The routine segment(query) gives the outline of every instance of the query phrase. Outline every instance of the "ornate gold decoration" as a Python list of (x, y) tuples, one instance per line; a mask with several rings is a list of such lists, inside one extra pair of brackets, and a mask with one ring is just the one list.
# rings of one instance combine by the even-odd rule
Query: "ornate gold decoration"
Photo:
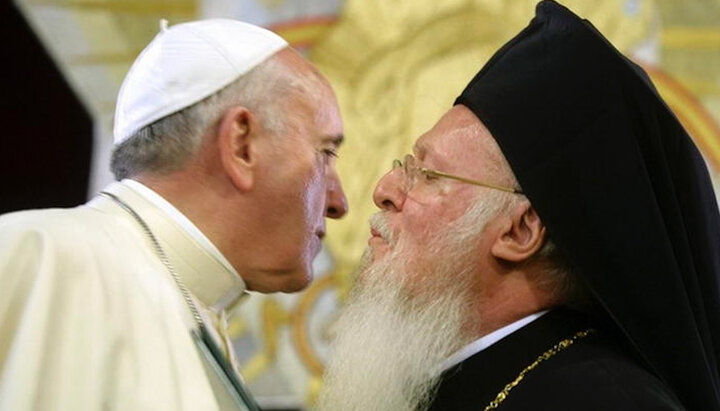
[[(660, 37), (660, 60), (657, 65), (664, 72), (685, 88), (710, 114), (716, 123), (720, 121), (720, 24), (720, 0), (696, 0), (692, 4), (673, 0), (656, 0), (659, 6), (661, 22)], [(720, 179), (720, 168), (715, 167), (715, 179)]]
[(235, 339), (240, 338), (249, 332), (249, 327), (247, 321), (243, 317), (237, 316), (232, 316), (228, 321), (228, 334), (231, 339)]
[[(301, 360), (310, 373), (310, 378), (308, 382), (306, 403), (313, 405), (322, 386), (322, 377), (324, 370), (324, 365), (316, 350), (318, 343), (327, 343), (329, 339), (326, 331), (320, 336), (321, 341), (313, 341), (308, 329), (315, 305), (322, 294), (329, 292), (338, 292), (340, 300), (344, 298), (343, 287), (343, 278), (348, 278), (333, 273), (315, 281), (303, 295), (297, 306), (293, 315), (292, 326), (292, 336), (294, 345)], [(331, 323), (325, 322), (324, 328), (328, 327)], [(326, 313), (331, 315), (334, 313)]]
[[(261, 326), (262, 334), (261, 343), (262, 350), (251, 357), (248, 361), (241, 369), (241, 373), (246, 381), (250, 382), (254, 380), (258, 377), (276, 360), (278, 348), (278, 331), (285, 325), (289, 323), (291, 317), (287, 310), (284, 309), (280, 303), (271, 297), (265, 297), (262, 302), (261, 309)], [(238, 335), (231, 334), (234, 338)]]
[(595, 329), (586, 329), (588, 330), (578, 332), (569, 339), (565, 339), (559, 342), (539, 356), (531, 364), (524, 368), (516, 378), (505, 386), (497, 395), (495, 399), (490, 402), (484, 409), (486, 411), (496, 409), (509, 395), (512, 389), (519, 385), (527, 374), (543, 362), (549, 359), (564, 350), (568, 348), (578, 341), (594, 333)]
[(709, 49), (720, 53), (720, 27), (674, 27), (662, 31), (661, 40), (663, 47), (682, 49)]
[[(339, 301), (344, 300), (345, 292), (347, 288), (346, 281), (349, 275), (343, 275), (336, 272), (316, 280), (302, 296), (293, 314), (292, 321), (292, 336), (294, 344), (303, 363), (314, 376), (321, 376), (324, 370), (324, 366), (316, 351), (308, 330), (308, 323), (319, 297), (323, 294), (328, 292), (332, 292), (336, 293)], [(329, 339), (327, 334), (323, 333), (320, 337), (324, 343)], [(328, 321), (325, 326), (329, 325)]]
[(659, 92), (693, 139), (696, 144), (706, 157), (715, 170), (720, 170), (720, 128), (709, 112), (703, 107), (699, 100), (676, 80), (658, 68), (645, 65), (643, 67), (651, 77)]
[[(310, 373), (306, 403), (313, 402), (321, 386), (321, 379), (324, 369), (323, 362), (317, 352), (318, 343), (328, 343), (327, 328), (333, 318), (324, 319), (323, 329), (319, 341), (312, 338), (309, 328), (311, 318), (315, 313), (316, 304), (323, 293), (334, 293), (339, 302), (343, 300), (348, 287), (346, 283), (347, 275), (340, 275), (336, 272), (317, 279), (302, 295), (292, 312), (283, 308), (280, 303), (271, 297), (264, 297), (261, 308), (261, 317), (262, 347), (260, 351), (252, 356), (241, 369), (241, 373), (247, 382), (252, 382), (262, 375), (272, 363), (276, 361), (279, 340), (278, 333), (283, 326), (290, 325), (293, 344), (300, 359)], [(247, 331), (247, 324), (243, 318), (236, 315), (230, 323), (229, 335), (234, 339), (238, 338)]]

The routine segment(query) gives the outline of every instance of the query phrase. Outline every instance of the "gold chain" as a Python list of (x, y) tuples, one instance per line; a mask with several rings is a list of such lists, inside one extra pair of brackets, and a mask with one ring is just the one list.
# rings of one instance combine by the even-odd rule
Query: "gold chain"
[(520, 374), (511, 382), (505, 386), (489, 404), (485, 407), (484, 411), (495, 409), (506, 399), (512, 389), (522, 381), (526, 374), (537, 367), (541, 363), (574, 344), (578, 340), (582, 339), (595, 332), (595, 329), (586, 329), (588, 330), (578, 332), (572, 337), (568, 339), (564, 339), (542, 354), (532, 363), (520, 372)]

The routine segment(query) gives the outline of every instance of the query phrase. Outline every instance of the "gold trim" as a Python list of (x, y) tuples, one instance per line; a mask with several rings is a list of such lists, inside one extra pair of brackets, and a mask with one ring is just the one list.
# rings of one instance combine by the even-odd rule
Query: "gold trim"
[(720, 29), (713, 27), (669, 27), (664, 29), (661, 34), (661, 43), (663, 47), (683, 49), (716, 49), (720, 50)]
[(534, 369), (543, 362), (571, 346), (576, 342), (594, 333), (595, 329), (586, 329), (588, 330), (578, 332), (572, 337), (559, 342), (539, 356), (535, 361), (523, 369), (517, 377), (503, 388), (497, 395), (495, 399), (490, 402), (484, 409), (484, 411), (495, 409), (506, 399), (512, 389), (518, 385), (524, 379), (525, 375)]
[(255, 380), (266, 371), (269, 366), (276, 362), (280, 337), (279, 334), (281, 330), (290, 320), (290, 315), (278, 301), (271, 297), (267, 297), (263, 301), (261, 307), (262, 342), (261, 347), (261, 351), (250, 358), (242, 368), (241, 372), (246, 381), (250, 382)]
[(694, 94), (700, 96), (720, 96), (720, 81), (710, 81), (698, 80), (694, 79), (689, 76), (681, 76), (683, 77), (681, 81), (684, 86)]
[(695, 143), (715, 170), (720, 170), (720, 126), (713, 117), (703, 106), (683, 85), (661, 69), (650, 66), (643, 65), (643, 69), (647, 71), (661, 95), (690, 135)]
[(302, 296), (297, 306), (296, 310), (292, 315), (292, 337), (301, 360), (313, 376), (320, 377), (324, 371), (324, 366), (319, 357), (313, 348), (308, 333), (307, 326), (311, 311), (318, 299), (320, 295), (328, 289), (339, 288), (341, 284), (337, 276), (337, 272), (315, 280), (311, 286)]

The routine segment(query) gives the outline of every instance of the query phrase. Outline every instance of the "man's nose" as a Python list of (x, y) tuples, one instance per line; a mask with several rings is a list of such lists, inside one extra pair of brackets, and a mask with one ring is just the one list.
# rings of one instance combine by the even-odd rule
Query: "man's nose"
[(401, 212), (406, 196), (401, 183), (402, 175), (401, 171), (399, 170), (392, 170), (384, 175), (378, 182), (373, 194), (373, 200), (377, 207), (383, 210)]
[(340, 179), (335, 170), (332, 170), (328, 179), (326, 198), (326, 217), (334, 219), (338, 219), (347, 214), (349, 207)]

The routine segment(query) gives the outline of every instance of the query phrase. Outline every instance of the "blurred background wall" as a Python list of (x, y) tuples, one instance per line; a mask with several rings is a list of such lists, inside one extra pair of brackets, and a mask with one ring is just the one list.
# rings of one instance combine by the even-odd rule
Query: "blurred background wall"
[[(2, 35), (0, 74), (0, 124), (4, 127), (0, 145), (0, 212), (29, 208), (79, 205), (113, 179), (108, 171), (114, 101), (123, 77), (135, 57), (158, 31), (158, 20), (165, 17), (172, 24), (203, 17), (233, 17), (270, 28), (306, 54), (327, 75), (337, 91), (346, 125), (346, 142), (338, 163), (352, 211), (344, 221), (330, 221), (325, 250), (316, 262), (317, 279), (305, 292), (295, 295), (256, 296), (239, 308), (230, 326), (246, 379), (262, 406), (271, 409), (298, 409), (308, 407), (319, 387), (323, 364), (327, 354), (328, 327), (343, 297), (349, 277), (368, 237), (367, 217), (375, 211), (370, 198), (375, 181), (389, 168), (391, 160), (408, 151), (414, 139), (437, 120), (492, 52), (526, 25), (534, 12), (535, 0), (19, 0), (0, 3), (0, 31)], [(706, 159), (718, 192), (720, 182), (720, 0), (598, 0), (593, 2), (570, 0), (562, 2), (594, 23), (615, 45), (647, 70), (662, 95), (691, 134)]]

